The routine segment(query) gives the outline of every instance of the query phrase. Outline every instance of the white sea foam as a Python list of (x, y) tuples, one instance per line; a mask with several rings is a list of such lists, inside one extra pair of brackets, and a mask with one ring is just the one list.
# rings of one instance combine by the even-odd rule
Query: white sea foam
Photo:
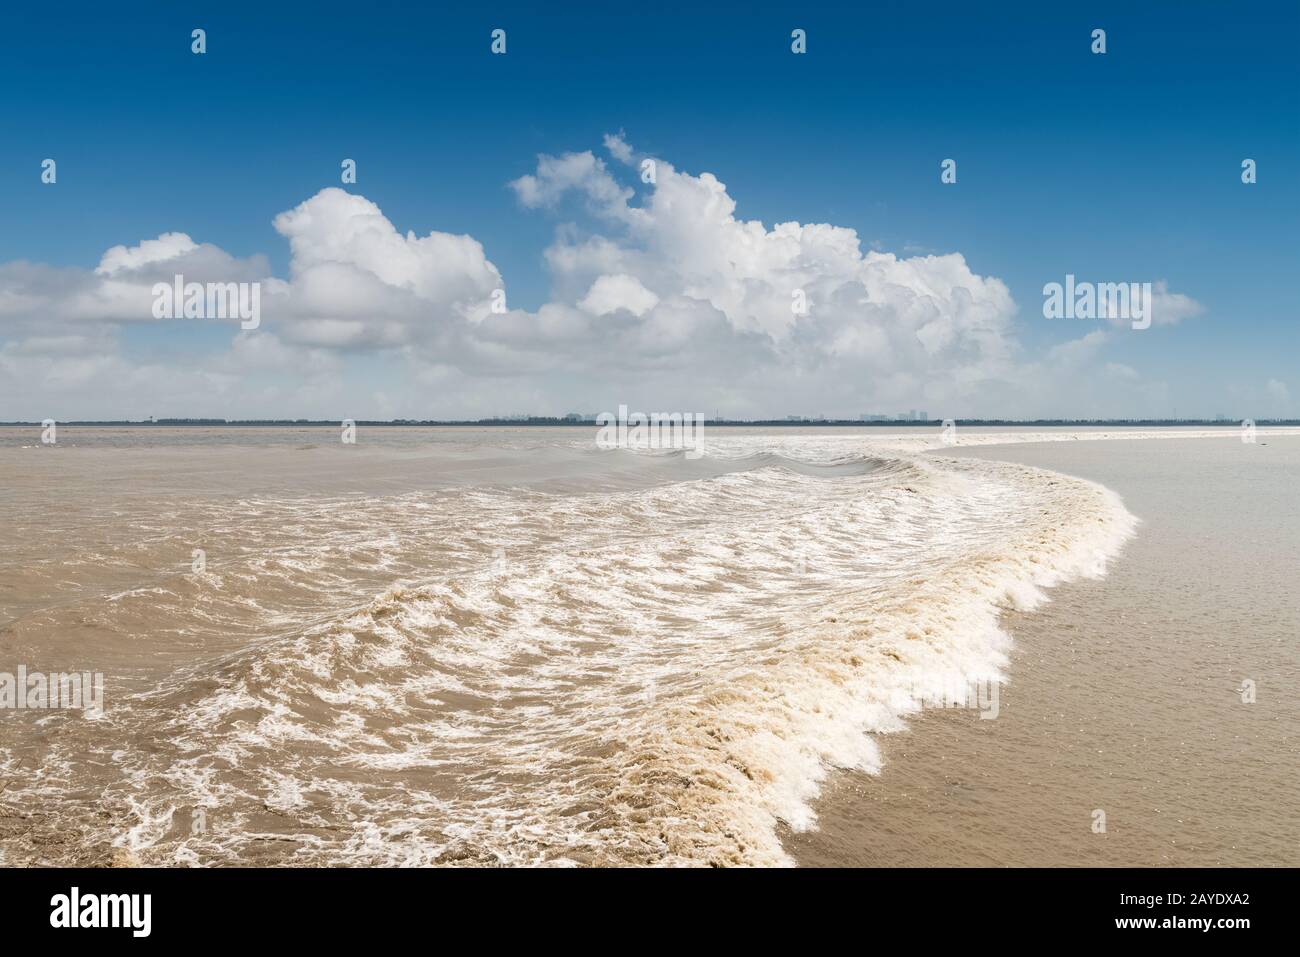
[[(341, 515), (338, 501), (246, 502), (250, 560), (219, 570), (221, 584), (186, 579), (173, 613), (194, 628), (237, 615), (237, 581), (255, 581), (259, 637), (175, 673), (107, 715), (134, 744), (120, 760), (121, 782), (105, 793), (121, 817), (114, 840), (147, 862), (655, 864), (786, 864), (778, 826), (814, 827), (814, 800), (832, 768), (880, 769), (875, 735), (903, 729), (906, 717), (959, 682), (1004, 681), (1009, 639), (997, 621), (1003, 607), (1032, 608), (1057, 582), (1100, 573), (1135, 525), (1116, 495), (1093, 483), (1016, 465), (916, 455), (920, 448), (865, 449), (860, 439), (713, 437), (706, 458), (581, 451), (558, 489), (496, 483), (368, 499)], [(181, 808), (210, 807), (212, 823), (202, 835), (166, 826)], [(347, 563), (361, 555), (368, 578), (391, 584), (364, 598)], [(295, 527), (315, 530), (321, 547), (305, 549)], [(634, 478), (641, 468), (655, 471), (651, 484)]]

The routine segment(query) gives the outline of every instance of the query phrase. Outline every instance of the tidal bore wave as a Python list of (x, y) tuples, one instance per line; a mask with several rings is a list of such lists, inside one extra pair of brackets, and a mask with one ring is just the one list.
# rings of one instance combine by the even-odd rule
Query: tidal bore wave
[[(1135, 524), (1114, 493), (1085, 481), (1017, 465), (916, 455), (863, 455), (840, 446), (777, 449), (736, 445), (693, 460), (674, 454), (549, 450), (543, 481), (521, 482), (496, 458), (475, 458), (476, 479), (384, 494), (262, 494), (189, 503), (180, 533), (176, 514), (65, 559), (139, 569), (139, 577), (17, 617), (5, 628), (12, 647), (35, 647), (45, 633), (94, 630), (110, 676), (110, 704), (100, 722), (58, 712), (1, 750), (7, 771), (40, 767), (5, 793), (7, 863), (278, 864), (788, 864), (778, 826), (815, 827), (814, 801), (832, 769), (880, 770), (875, 734), (899, 730), (925, 697), (959, 681), (1004, 680), (1009, 639), (997, 622), (1003, 607), (1033, 607), (1053, 584), (1102, 573)], [(197, 574), (185, 564), (197, 536), (212, 564)]]

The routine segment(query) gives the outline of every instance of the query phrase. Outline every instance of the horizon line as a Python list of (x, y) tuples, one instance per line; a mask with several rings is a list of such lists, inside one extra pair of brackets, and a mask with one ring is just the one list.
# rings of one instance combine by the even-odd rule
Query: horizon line
[[(230, 419), (201, 417), (128, 420), (88, 420), (0, 421), (0, 428), (21, 427), (41, 428), (49, 422), (65, 426), (240, 427), (303, 426), (336, 427), (342, 422), (373, 427), (468, 427), (476, 426), (599, 427), (595, 417), (581, 419), (555, 416), (499, 416), (474, 419), (439, 420), (435, 419)], [(714, 417), (701, 420), (715, 426), (769, 426), (792, 427), (809, 426), (860, 427), (941, 426), (946, 422), (978, 426), (1023, 425), (1070, 426), (1085, 425), (1199, 425), (1239, 427), (1243, 422), (1276, 425), (1300, 425), (1300, 418), (1045, 418), (1023, 419), (991, 418), (871, 420), (792, 417), (776, 419), (730, 419)]]

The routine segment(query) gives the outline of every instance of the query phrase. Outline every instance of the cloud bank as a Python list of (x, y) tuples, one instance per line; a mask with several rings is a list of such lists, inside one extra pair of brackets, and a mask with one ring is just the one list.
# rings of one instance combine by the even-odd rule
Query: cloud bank
[[(937, 415), (1036, 415), (1065, 377), (1107, 374), (1101, 355), (1119, 331), (1095, 331), (1031, 357), (1017, 337), (1017, 306), (1003, 281), (975, 273), (961, 254), (900, 256), (864, 247), (855, 230), (830, 224), (764, 223), (737, 217), (737, 203), (714, 174), (682, 172), (663, 159), (641, 155), (620, 135), (605, 136), (606, 159), (589, 151), (539, 157), (534, 171), (509, 183), (523, 214), (556, 217), (555, 238), (544, 252), (552, 293), (537, 310), (511, 308), (508, 284), (479, 241), (465, 234), (400, 232), (375, 202), (329, 187), (273, 219), (291, 255), (288, 277), (273, 277), (265, 256), (239, 258), (179, 231), (107, 250), (94, 269), (70, 269), (20, 261), (0, 265), (0, 393), (8, 418), (169, 415), (245, 417), (470, 417), (515, 412), (598, 411), (624, 403), (643, 408), (707, 411), (742, 417), (822, 412), (836, 417), (922, 407)], [(229, 325), (227, 348), (193, 345), (184, 321), (153, 319), (151, 286), (181, 273), (188, 282), (262, 282), (262, 325), (251, 332)], [(1199, 303), (1157, 284), (1157, 324), (1198, 314)], [(166, 348), (124, 348), (124, 330), (150, 323), (167, 326)], [(1110, 390), (1140, 378), (1111, 372)]]

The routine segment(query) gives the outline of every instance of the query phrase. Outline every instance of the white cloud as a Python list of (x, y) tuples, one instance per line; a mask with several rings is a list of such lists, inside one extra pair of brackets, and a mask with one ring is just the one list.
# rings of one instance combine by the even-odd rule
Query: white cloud
[(595, 315), (604, 315), (622, 309), (640, 317), (658, 304), (659, 298), (647, 289), (634, 277), (625, 274), (601, 275), (594, 283), (585, 298), (578, 304), (582, 309)]
[(1183, 294), (1169, 292), (1166, 280), (1158, 280), (1153, 287), (1152, 322), (1156, 325), (1171, 325), (1204, 313), (1204, 306), (1190, 297)]
[(633, 151), (625, 139), (622, 130), (617, 134), (604, 134), (603, 143), (607, 151), (616, 159), (625, 164), (630, 164), (633, 159)]
[(568, 191), (579, 190), (590, 200), (593, 211), (609, 215), (626, 210), (626, 201), (632, 197), (634, 191), (620, 185), (609, 173), (603, 161), (589, 151), (578, 153), (568, 153), (558, 157), (543, 155), (539, 157), (535, 174), (524, 175), (510, 183), (521, 203), (527, 208), (554, 207)]
[(434, 231), (421, 237), (409, 231), (403, 236), (372, 201), (329, 187), (293, 209), (275, 217), (275, 229), (289, 240), (291, 253), (291, 281), (282, 315), (293, 324), (285, 333), (296, 340), (318, 345), (366, 347), (396, 346), (427, 338), (440, 325), (459, 322), (485, 309), (493, 290), (503, 286), (498, 269), (486, 258), (482, 245), (471, 237)]
[(1073, 366), (1088, 362), (1095, 358), (1102, 345), (1106, 343), (1109, 337), (1104, 330), (1094, 330), (1077, 339), (1058, 344), (1050, 348), (1048, 354), (1049, 360), (1065, 365)]
[(106, 251), (96, 272), (101, 275), (112, 276), (122, 272), (133, 272), (153, 263), (169, 261), (197, 249), (196, 245), (189, 236), (183, 233), (166, 233), (154, 240), (145, 240), (135, 247), (115, 246)]
[[(1189, 296), (1179, 293), (1170, 293), (1166, 280), (1158, 280), (1152, 284), (1150, 302), (1143, 305), (1151, 310), (1149, 317), (1152, 325), (1174, 325), (1186, 319), (1201, 315), (1204, 311), (1204, 306)], [(1128, 328), (1135, 317), (1130, 309), (1121, 309), (1116, 302), (1108, 300), (1104, 307), (1100, 302), (1097, 307), (1103, 313), (1102, 317), (1117, 327)]]
[[(336, 188), (326, 188), (273, 220), (291, 253), (288, 278), (273, 278), (263, 256), (241, 258), (179, 232), (108, 250), (92, 272), (21, 262), (0, 265), (0, 363), (11, 373), (8, 394), (77, 383), (84, 396), (99, 388), (128, 401), (133, 388), (153, 411), (201, 414), (205, 409), (161, 405), (186, 376), (228, 404), (245, 395), (288, 402), (339, 394), (339, 381), (364, 353), (382, 356), (385, 382), (373, 395), (385, 414), (483, 414), (527, 407), (540, 411), (601, 409), (623, 400), (649, 407), (723, 408), (732, 415), (769, 415), (811, 409), (848, 414), (911, 407), (974, 409), (991, 397), (1003, 403), (1049, 391), (1056, 373), (1094, 363), (1109, 338), (1101, 329), (1049, 350), (1044, 364), (1025, 361), (1014, 327), (1016, 305), (1001, 280), (976, 273), (960, 253), (902, 258), (873, 249), (864, 253), (857, 231), (830, 224), (745, 220), (723, 182), (710, 173), (690, 174), (656, 159), (656, 183), (624, 186), (592, 152), (539, 157), (535, 171), (508, 184), (525, 209), (554, 210), (572, 196), (588, 219), (561, 221), (544, 256), (553, 280), (551, 300), (535, 310), (490, 311), (491, 296), (506, 283), (478, 240), (464, 234), (401, 232), (374, 202)], [(151, 320), (151, 283), (180, 273), (189, 281), (260, 281), (263, 327), (245, 334), (232, 322), (228, 351), (195, 355), (160, 374), (156, 362), (126, 359), (115, 344), (118, 324)], [(1200, 304), (1157, 285), (1155, 321), (1167, 324), (1197, 312)], [(605, 136), (605, 149), (622, 164), (637, 155), (620, 134)], [(267, 417), (302, 411), (295, 408), (260, 410)], [(437, 381), (438, 406), (422, 390)], [(1004, 405), (980, 410), (1000, 414), (1016, 411)], [(796, 292), (807, 304), (806, 314), (795, 310)], [(400, 409), (404, 381), (410, 406)]]

